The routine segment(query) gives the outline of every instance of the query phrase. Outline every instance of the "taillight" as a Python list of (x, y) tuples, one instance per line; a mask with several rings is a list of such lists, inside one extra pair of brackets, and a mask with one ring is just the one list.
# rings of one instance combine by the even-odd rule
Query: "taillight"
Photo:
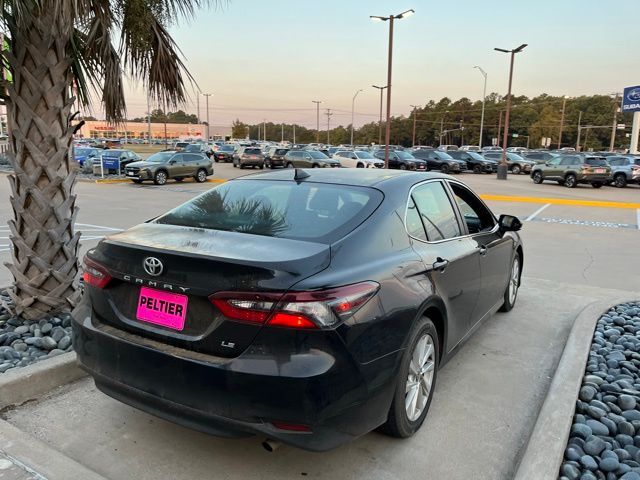
[(587, 164), (583, 164), (581, 167), (582, 170), (588, 170), (592, 167), (591, 166)]
[(326, 328), (332, 327), (352, 315), (366, 303), (379, 290), (379, 284), (372, 282), (361, 283), (323, 290), (300, 292), (291, 292), (284, 294), (255, 294), (235, 292), (221, 292), (211, 296), (210, 300), (221, 312), (227, 318), (238, 321), (281, 327), (303, 329)]
[(112, 278), (105, 267), (85, 256), (84, 259), (84, 266), (83, 279), (85, 283), (94, 287), (101, 289), (105, 288)]

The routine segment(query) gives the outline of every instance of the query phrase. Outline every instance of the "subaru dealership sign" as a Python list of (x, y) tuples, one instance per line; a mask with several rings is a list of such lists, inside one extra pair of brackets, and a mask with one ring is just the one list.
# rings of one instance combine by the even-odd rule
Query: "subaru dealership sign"
[(622, 103), (622, 112), (633, 112), (640, 111), (640, 86), (633, 86), (624, 88)]

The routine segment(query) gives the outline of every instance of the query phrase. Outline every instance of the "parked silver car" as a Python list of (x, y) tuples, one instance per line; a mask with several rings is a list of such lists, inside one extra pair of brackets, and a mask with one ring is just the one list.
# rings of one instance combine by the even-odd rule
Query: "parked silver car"
[(619, 188), (626, 187), (628, 183), (633, 183), (640, 184), (640, 158), (629, 155), (619, 155), (617, 156), (610, 156), (606, 159), (611, 167), (613, 179), (613, 185)]

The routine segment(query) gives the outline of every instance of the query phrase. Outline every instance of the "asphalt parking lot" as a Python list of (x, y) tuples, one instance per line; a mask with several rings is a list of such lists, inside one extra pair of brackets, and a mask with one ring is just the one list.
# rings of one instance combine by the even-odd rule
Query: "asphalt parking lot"
[[(510, 176), (508, 181), (497, 181), (493, 175), (462, 174), (458, 177), (482, 195), (494, 212), (515, 214), (524, 222), (525, 261), (523, 283), (515, 310), (491, 318), (441, 371), (432, 406), (423, 429), (413, 438), (400, 441), (374, 433), (329, 453), (315, 454), (284, 447), (271, 454), (260, 448), (260, 439), (223, 440), (185, 429), (122, 405), (98, 392), (86, 378), (36, 403), (28, 404), (4, 415), (10, 422), (107, 478), (169, 479), (177, 478), (256, 479), (309, 478), (380, 479), (413, 478), (418, 471), (422, 479), (511, 478), (537, 415), (575, 315), (591, 301), (625, 296), (640, 297), (640, 256), (636, 255), (640, 234), (640, 188), (634, 186), (622, 189), (607, 187), (597, 190), (585, 185), (571, 190), (551, 183), (535, 186), (527, 176)], [(77, 185), (79, 211), (78, 226), (83, 233), (82, 250), (88, 249), (111, 231), (123, 229), (154, 216), (215, 185), (171, 182), (163, 187), (125, 183), (95, 184), (82, 182)], [(228, 178), (248, 172), (233, 169), (230, 164), (216, 165), (216, 178)], [(8, 202), (0, 203), (0, 232), (6, 232), (6, 222), (11, 213)], [(0, 233), (0, 262), (9, 261), (7, 233)], [(9, 197), (8, 181), (0, 175), (0, 199)], [(0, 286), (11, 282), (7, 269), (0, 266)]]

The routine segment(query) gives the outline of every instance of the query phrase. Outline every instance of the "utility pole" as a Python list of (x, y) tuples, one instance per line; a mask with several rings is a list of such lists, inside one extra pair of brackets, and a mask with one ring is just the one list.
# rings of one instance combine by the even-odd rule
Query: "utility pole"
[(263, 141), (267, 142), (266, 127), (266, 119), (263, 119)]
[(320, 118), (319, 109), (319, 105), (323, 102), (314, 100), (312, 103), (315, 103), (317, 108), (317, 126), (316, 143), (319, 143), (320, 136), (319, 125), (319, 116)]
[(617, 127), (617, 115), (619, 107), (618, 108), (619, 102), (619, 97), (617, 92), (615, 95), (614, 113), (613, 116), (612, 132), (611, 135), (609, 151), (613, 151), (615, 147), (615, 142)]
[(197, 102), (197, 123), (200, 124), (200, 112), (199, 97), (202, 93), (199, 91), (198, 91), (196, 96)]
[(580, 145), (581, 129), (581, 125), (582, 111), (579, 111), (578, 126), (577, 136), (576, 147), (576, 151), (580, 152)]
[(501, 141), (502, 123), (502, 119), (504, 110), (500, 110), (499, 113), (498, 136), (497, 134), (498, 144), (498, 146), (501, 146)]
[(209, 142), (210, 134), (210, 129), (209, 108), (209, 97), (213, 94), (209, 93), (203, 93), (202, 95), (206, 97), (206, 117), (207, 121), (206, 132), (206, 141)]
[(562, 136), (564, 120), (566, 103), (567, 97), (563, 95), (563, 102), (562, 106), (561, 119), (559, 131), (558, 145), (557, 148), (559, 149), (561, 148), (562, 140)]
[(411, 105), (409, 106), (413, 108), (413, 125), (412, 142), (412, 146), (416, 145), (415, 140), (416, 142), (416, 109), (419, 107), (415, 105)]
[(331, 109), (328, 108), (326, 112), (327, 120), (327, 144), (330, 144), (330, 118), (333, 114), (332, 112), (331, 114)]
[(380, 104), (379, 125), (379, 132), (378, 145), (382, 145), (382, 124), (383, 102), (383, 90), (387, 88), (386, 86), (380, 86), (372, 85), (372, 87), (378, 89), (380, 92)]

